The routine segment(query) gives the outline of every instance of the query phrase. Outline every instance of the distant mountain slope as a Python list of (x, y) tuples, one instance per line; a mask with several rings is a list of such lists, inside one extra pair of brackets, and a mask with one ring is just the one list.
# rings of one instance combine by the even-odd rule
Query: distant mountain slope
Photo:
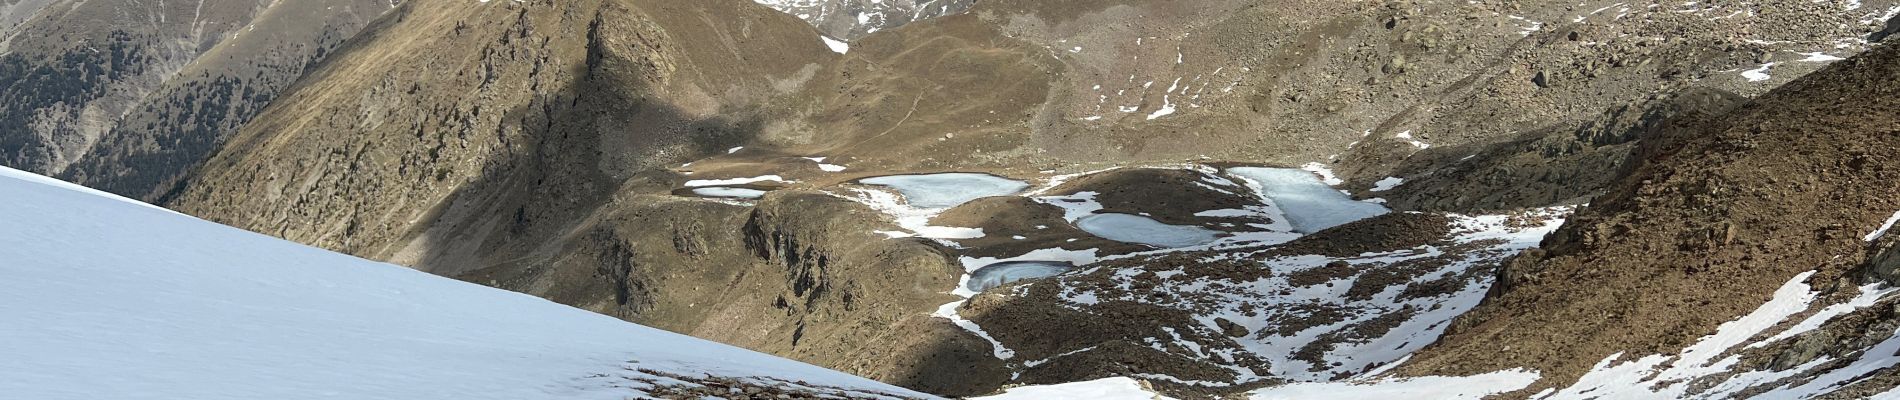
[(890, 29), (917, 21), (966, 12), (974, 2), (973, 0), (754, 0), (759, 3), (798, 17), (818, 28), (825, 36), (845, 40), (853, 40), (877, 31)]
[(112, 398), (189, 399), (554, 399), (695, 398), (743, 393), (756, 398), (927, 398), (931, 396), (800, 363), (633, 324), (529, 296), (455, 281), (397, 266), (368, 261), (215, 224), (77, 186), (0, 167), (0, 220), (0, 259), (0, 319), (8, 322), (0, 328), (0, 391), (12, 398), (51, 400)]
[(0, 8), (0, 97), (8, 99), (0, 108), (0, 164), (59, 176), (136, 197), (150, 198), (196, 164), (220, 142), (329, 51), (394, 4), (386, 0), (326, 0), (304, 1), (228, 0), (149, 2), (123, 0), (27, 0)]

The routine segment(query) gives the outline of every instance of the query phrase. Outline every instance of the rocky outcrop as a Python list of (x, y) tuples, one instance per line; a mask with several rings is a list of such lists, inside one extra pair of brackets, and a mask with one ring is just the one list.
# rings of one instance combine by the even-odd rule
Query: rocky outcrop
[(1574, 125), (1555, 126), (1526, 133), (1496, 144), (1426, 149), (1407, 158), (1397, 170), (1404, 171), (1405, 189), (1387, 193), (1371, 193), (1386, 199), (1392, 208), (1406, 210), (1437, 210), (1480, 213), (1581, 202), (1597, 195), (1633, 166), (1631, 161), (1640, 141), (1661, 141), (1682, 135), (1664, 135), (1663, 129), (1696, 129), (1747, 100), (1742, 97), (1716, 89), (1694, 88), (1675, 94), (1655, 96), (1637, 103), (1608, 109), (1600, 116)]
[(752, 207), (683, 199), (652, 199), (607, 212), (598, 223), (541, 258), (515, 261), (463, 275), (463, 279), (529, 293), (644, 324), (762, 351), (929, 392), (960, 395), (987, 393), (1007, 378), (985, 341), (928, 313), (956, 298), (944, 293), (956, 284), (963, 269), (934, 243), (912, 239), (889, 239), (870, 232), (882, 228), (881, 216), (853, 202), (815, 193), (785, 193), (772, 196)]
[[(1506, 268), (1513, 285), (1490, 296), (1483, 306), (1464, 316), (1440, 344), (1416, 355), (1400, 372), (1465, 375), (1526, 366), (1544, 372), (1544, 386), (1576, 378), (1601, 356), (1624, 352), (1631, 354), (1670, 354), (1763, 303), (1776, 288), (1803, 271), (1818, 271), (1806, 281), (1829, 292), (1851, 292), (1853, 271), (1880, 265), (1879, 253), (1869, 251), (1864, 236), (1900, 208), (1899, 163), (1883, 155), (1900, 151), (1900, 116), (1881, 111), (1900, 107), (1900, 48), (1882, 47), (1801, 78), (1692, 129), (1674, 131), (1660, 140), (1646, 140), (1632, 171), (1545, 241), (1542, 252), (1527, 253)], [(1790, 350), (1786, 363), (1808, 358), (1803, 350)], [(1498, 357), (1498, 348), (1514, 349), (1511, 357)]]

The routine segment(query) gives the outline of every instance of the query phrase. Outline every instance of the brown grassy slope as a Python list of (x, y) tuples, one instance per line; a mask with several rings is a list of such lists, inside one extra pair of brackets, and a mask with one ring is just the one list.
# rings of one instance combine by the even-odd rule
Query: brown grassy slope
[(1773, 290), (1801, 271), (1821, 270), (1810, 282), (1826, 288), (1866, 258), (1862, 238), (1900, 206), (1900, 137), (1900, 49), (1888, 45), (1831, 66), (1764, 95), (1707, 125), (1668, 133), (1638, 150), (1638, 167), (1546, 241), (1543, 253), (1533, 251), (1509, 266), (1504, 279), (1510, 286), (1467, 315), (1439, 344), (1418, 354), (1401, 372), (1413, 374), (1472, 374), (1517, 367), (1540, 369), (1550, 385), (1572, 380), (1607, 355), (1622, 351), (1634, 354), (1672, 353), (1766, 301)]

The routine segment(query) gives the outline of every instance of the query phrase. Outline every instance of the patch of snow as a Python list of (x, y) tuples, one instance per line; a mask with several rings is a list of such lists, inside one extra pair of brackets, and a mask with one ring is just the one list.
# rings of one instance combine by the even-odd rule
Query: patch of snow
[(1777, 63), (1771, 62), (1762, 65), (1758, 68), (1741, 72), (1741, 76), (1750, 82), (1756, 82), (1765, 81), (1771, 78), (1768, 71)]
[(1256, 400), (1388, 399), (1480, 399), (1492, 395), (1514, 391), (1527, 387), (1541, 378), (1541, 374), (1522, 370), (1507, 370), (1465, 377), (1426, 376), (1422, 377), (1384, 379), (1373, 381), (1353, 381), (1296, 383), (1257, 390), (1249, 393), (1249, 399)]
[(1146, 390), (1139, 381), (1126, 377), (1112, 377), (1088, 381), (1046, 385), (1034, 385), (1011, 388), (998, 395), (971, 398), (971, 400), (1173, 400)]
[(684, 187), (726, 186), (748, 184), (762, 182), (779, 182), (783, 183), (788, 182), (778, 175), (766, 175), (757, 177), (722, 179), (690, 180), (684, 183)]
[(1900, 223), (1900, 212), (1896, 212), (1894, 215), (1884, 222), (1882, 226), (1878, 228), (1864, 237), (1864, 240), (1870, 242), (1877, 240), (1883, 237), (1896, 223)]
[(1399, 133), (1394, 136), (1397, 138), (1408, 143), (1421, 150), (1430, 148), (1431, 145), (1416, 139), (1411, 135), (1411, 131), (1407, 130)]
[(1857, 310), (1871, 306), (1888, 296), (1900, 290), (1900, 288), (1886, 287), (1881, 283), (1862, 285), (1858, 289), (1858, 295), (1846, 302), (1830, 305), (1821, 309), (1812, 315), (1784, 331), (1766, 339), (1750, 344), (1747, 348), (1757, 348), (1806, 333), (1819, 328), (1827, 322), (1838, 316)]
[(820, 170), (826, 172), (841, 172), (847, 169), (846, 167), (839, 165), (823, 163), (828, 157), (801, 157), (803, 158), (815, 162)]
[[(961, 328), (991, 343), (994, 356), (999, 359), (1006, 360), (1014, 357), (1014, 352), (995, 339), (974, 322), (964, 318), (956, 310), (968, 300), (964, 299), (941, 305), (933, 316), (946, 319)], [(965, 275), (964, 279), (968, 279), (969, 275)]]
[(847, 54), (849, 50), (849, 44), (843, 41), (826, 36), (821, 35), (820, 38), (829, 49), (834, 52), (840, 54)]
[(1176, 108), (1171, 102), (1168, 95), (1164, 95), (1164, 104), (1157, 110), (1147, 115), (1146, 120), (1152, 120), (1170, 115), (1176, 112)]
[(1796, 61), (1805, 62), (1828, 62), (1844, 60), (1844, 58), (1839, 57), (1826, 54), (1825, 52), (1818, 52), (1798, 53), (1807, 57)]
[(1344, 181), (1337, 178), (1335, 174), (1324, 164), (1315, 162), (1303, 165), (1300, 169), (1311, 172), (1319, 176), (1322, 183), (1329, 186), (1336, 186), (1344, 183)]
[(1566, 399), (1601, 398), (1682, 398), (1692, 396), (1702, 398), (1729, 398), (1744, 390), (1766, 384), (1773, 386), (1773, 390), (1751, 396), (1763, 398), (1810, 398), (1838, 388), (1848, 381), (1877, 369), (1891, 367), (1900, 362), (1893, 354), (1900, 349), (1900, 336), (1895, 336), (1867, 350), (1849, 364), (1832, 370), (1804, 383), (1785, 380), (1834, 360), (1825, 357), (1782, 371), (1746, 371), (1730, 374), (1742, 359), (1735, 349), (1758, 347), (1812, 330), (1833, 317), (1873, 304), (1894, 290), (1870, 286), (1861, 287), (1860, 295), (1845, 303), (1825, 308), (1781, 333), (1760, 341), (1749, 341), (1807, 309), (1820, 294), (1805, 283), (1815, 272), (1807, 271), (1795, 276), (1774, 292), (1771, 299), (1747, 315), (1719, 326), (1715, 332), (1672, 356), (1657, 354), (1619, 363), (1621, 352), (1604, 359), (1574, 385), (1555, 392), (1547, 398)]
[[(1118, 169), (1121, 167), (1110, 167), (1097, 170), (1079, 173), (1064, 174), (1052, 176), (1045, 179), (1043, 184), (1032, 190), (1023, 194), (1025, 196), (1039, 196), (1075, 178)], [(1051, 173), (1054, 171), (1042, 171), (1045, 173)]]
[(1403, 184), (1405, 179), (1397, 177), (1388, 177), (1375, 182), (1373, 187), (1369, 190), (1373, 192), (1382, 192), (1391, 190)]

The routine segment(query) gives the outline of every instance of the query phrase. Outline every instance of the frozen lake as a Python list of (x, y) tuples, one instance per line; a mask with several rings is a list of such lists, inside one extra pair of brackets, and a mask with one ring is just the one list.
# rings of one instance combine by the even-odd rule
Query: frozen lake
[(861, 179), (859, 183), (889, 187), (899, 192), (908, 204), (914, 207), (925, 209), (947, 209), (983, 197), (1011, 195), (1027, 189), (1030, 185), (1025, 182), (987, 174), (975, 173), (940, 173), (936, 174), (906, 175), (885, 176)]
[(1312, 233), (1343, 224), (1388, 213), (1389, 209), (1377, 204), (1357, 201), (1333, 187), (1321, 182), (1320, 178), (1312, 172), (1298, 169), (1254, 167), (1235, 167), (1225, 171), (1245, 179), (1258, 186), (1261, 194), (1271, 201), (1283, 212), (1296, 232)]
[(1008, 261), (987, 265), (972, 272), (966, 287), (971, 291), (979, 292), (1014, 282), (1031, 279), (1038, 279), (1056, 275), (1074, 268), (1072, 263), (1059, 261)]
[(750, 199), (757, 199), (763, 196), (767, 192), (762, 190), (734, 187), (726, 187), (717, 186), (713, 187), (703, 187), (695, 188), (691, 191), (697, 195), (707, 197), (727, 198)]
[(1196, 226), (1173, 225), (1165, 224), (1150, 218), (1136, 215), (1113, 213), (1093, 214), (1075, 221), (1076, 227), (1102, 238), (1123, 242), (1144, 244), (1164, 248), (1188, 247), (1210, 243), (1217, 239), (1217, 232)]

